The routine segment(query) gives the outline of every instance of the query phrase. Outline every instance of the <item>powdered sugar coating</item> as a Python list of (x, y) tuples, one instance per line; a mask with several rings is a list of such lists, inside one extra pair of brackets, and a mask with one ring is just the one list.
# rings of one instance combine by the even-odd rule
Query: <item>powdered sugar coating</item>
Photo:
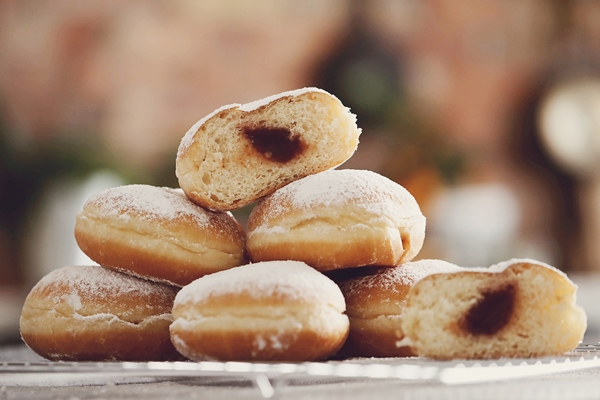
[(284, 92), (270, 96), (248, 103), (239, 106), (239, 109), (245, 112), (249, 112), (253, 111), (274, 101), (284, 97), (295, 97), (311, 92), (316, 92), (326, 94), (332, 96), (332, 95), (325, 91), (321, 89), (313, 87), (306, 87), (304, 88), (298, 89)]
[(292, 300), (300, 300), (307, 303), (319, 303), (328, 304), (340, 312), (345, 311), (345, 300), (338, 286), (329, 278), (302, 262), (296, 261), (270, 261), (245, 265), (205, 276), (184, 287), (176, 296), (174, 306), (185, 303), (198, 304), (211, 298), (229, 294), (243, 294), (257, 299), (275, 296)]
[(146, 185), (136, 184), (111, 188), (98, 193), (90, 198), (84, 206), (84, 210), (92, 205), (100, 210), (101, 214), (108, 217), (128, 220), (134, 215), (139, 218), (151, 221), (162, 219), (171, 220), (185, 216), (189, 216), (197, 223), (202, 225), (209, 223), (208, 211), (198, 206), (189, 200), (181, 189), (176, 189)]
[(336, 207), (350, 205), (357, 207), (376, 215), (391, 219), (396, 222), (404, 219), (423, 215), (415, 199), (405, 188), (393, 181), (381, 175), (369, 170), (358, 170), (344, 169), (342, 170), (329, 170), (302, 178), (283, 187), (265, 199), (256, 209), (262, 212), (268, 211), (265, 219), (275, 219), (289, 212), (290, 205), (301, 212), (307, 212), (316, 207)]
[(453, 273), (463, 271), (465, 269), (453, 264), (442, 260), (430, 259), (409, 262), (396, 267), (379, 268), (376, 272), (366, 275), (341, 281), (339, 284), (346, 296), (352, 296), (364, 290), (376, 289), (382, 292), (389, 293), (397, 293), (404, 292), (406, 289), (425, 277), (437, 273)]
[(42, 278), (35, 286), (32, 291), (50, 294), (50, 298), (54, 304), (66, 304), (76, 311), (82, 308), (87, 299), (96, 299), (100, 301), (110, 298), (117, 298), (127, 293), (136, 292), (137, 295), (150, 298), (152, 297), (161, 298), (173, 296), (174, 289), (166, 285), (148, 281), (110, 270), (100, 266), (66, 266), (53, 271)]
[(562, 271), (554, 267), (543, 262), (531, 259), (525, 258), (513, 258), (493, 265), (486, 269), (482, 269), (480, 268), (471, 270), (489, 272), (500, 273), (504, 271), (514, 265), (521, 264), (532, 264), (546, 268), (550, 269), (558, 274), (562, 277), (570, 281), (567, 275)]

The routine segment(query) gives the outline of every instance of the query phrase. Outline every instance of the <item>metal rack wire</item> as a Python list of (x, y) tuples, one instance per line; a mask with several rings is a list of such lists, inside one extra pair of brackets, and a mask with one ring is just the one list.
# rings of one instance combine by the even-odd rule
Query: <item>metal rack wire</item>
[(43, 361), (27, 362), (0, 362), (0, 386), (47, 386), (92, 385), (151, 382), (179, 379), (193, 379), (199, 384), (230, 385), (234, 382), (244, 382), (257, 388), (264, 399), (272, 397), (277, 389), (285, 385), (316, 384), (323, 381), (362, 379), (393, 379), (408, 382), (435, 382), (446, 385), (469, 384), (514, 379), (600, 367), (600, 343), (587, 343), (560, 357), (528, 359), (474, 360), (454, 360), (445, 362), (415, 358), (354, 359), (338, 361), (291, 363), (209, 362), (50, 362)]

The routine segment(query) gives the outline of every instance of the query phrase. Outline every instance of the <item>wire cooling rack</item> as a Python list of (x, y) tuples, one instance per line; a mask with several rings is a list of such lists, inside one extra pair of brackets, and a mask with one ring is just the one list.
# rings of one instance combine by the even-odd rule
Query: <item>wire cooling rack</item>
[(288, 363), (212, 362), (96, 362), (0, 361), (0, 386), (50, 386), (95, 385), (152, 382), (177, 379), (196, 379), (199, 385), (218, 382), (229, 384), (234, 381), (242, 381), (256, 387), (264, 398), (271, 398), (279, 386), (293, 384), (317, 384), (323, 381), (327, 382), (357, 379), (394, 379), (409, 382), (434, 382), (447, 385), (455, 385), (517, 379), (555, 373), (560, 373), (600, 367), (600, 343), (582, 345), (563, 356), (531, 359), (468, 360), (456, 360), (444, 362), (417, 358), (382, 358), (354, 359), (339, 361)]

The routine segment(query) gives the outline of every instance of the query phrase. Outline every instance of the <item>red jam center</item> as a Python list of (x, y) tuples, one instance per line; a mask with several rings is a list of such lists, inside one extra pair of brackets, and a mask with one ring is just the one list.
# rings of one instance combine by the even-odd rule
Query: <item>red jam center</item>
[(516, 288), (512, 283), (495, 290), (484, 292), (481, 299), (468, 311), (464, 320), (463, 327), (465, 330), (474, 335), (493, 335), (507, 325), (511, 318), (514, 309)]
[(292, 137), (291, 133), (288, 129), (280, 128), (244, 128), (243, 132), (254, 148), (266, 158), (277, 162), (284, 163), (288, 162), (303, 152), (305, 146), (298, 136)]

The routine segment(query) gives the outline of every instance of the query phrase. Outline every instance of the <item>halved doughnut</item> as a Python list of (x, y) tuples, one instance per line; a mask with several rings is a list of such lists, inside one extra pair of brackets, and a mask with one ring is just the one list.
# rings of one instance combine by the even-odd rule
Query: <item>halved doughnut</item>
[(356, 124), (356, 117), (334, 96), (318, 88), (305, 88), (277, 94), (248, 104), (234, 104), (221, 107), (200, 120), (186, 133), (180, 144), (176, 159), (176, 172), (180, 186), (191, 200), (202, 206), (214, 210), (232, 210), (240, 208), (299, 178), (338, 166), (352, 156), (356, 150), (361, 131)]
[(464, 270), (460, 272), (435, 274), (422, 279), (411, 288), (403, 311), (402, 328), (407, 339), (405, 344), (411, 345), (419, 356), (441, 359), (467, 358), (538, 357), (562, 354), (575, 348), (583, 338), (587, 324), (586, 314), (582, 308), (576, 305), (576, 287), (564, 273), (544, 263), (527, 259), (513, 259), (485, 269)]

